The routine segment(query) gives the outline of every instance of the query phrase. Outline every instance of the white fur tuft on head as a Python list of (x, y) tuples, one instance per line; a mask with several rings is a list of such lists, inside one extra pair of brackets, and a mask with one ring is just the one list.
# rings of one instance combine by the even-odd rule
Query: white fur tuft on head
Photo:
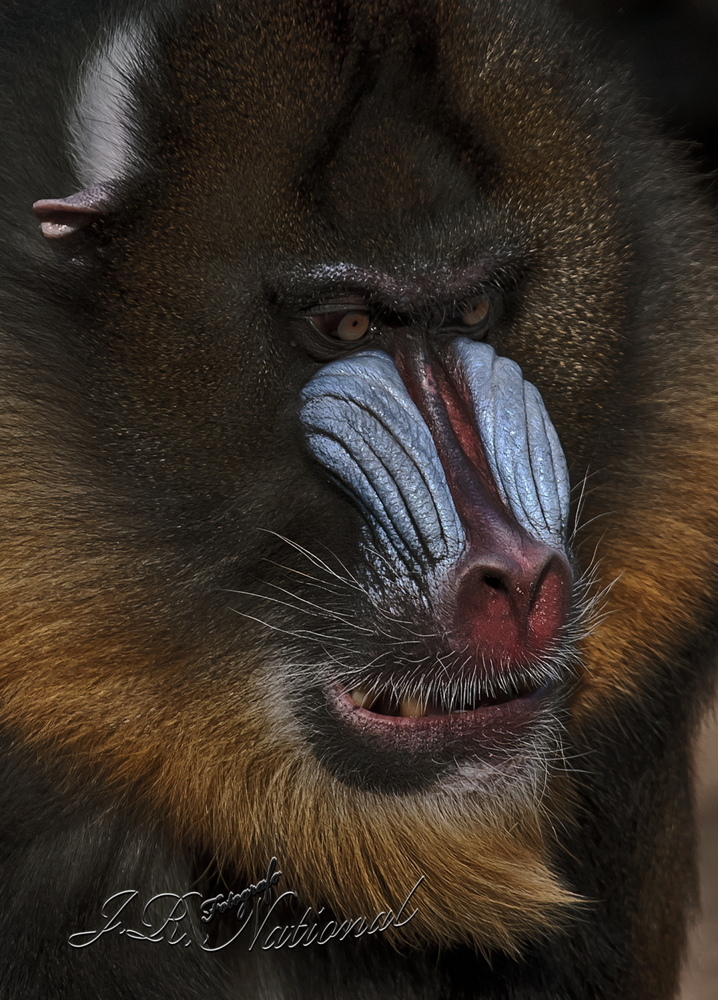
[(133, 125), (134, 113), (133, 87), (142, 66), (146, 65), (149, 47), (147, 25), (134, 20), (112, 30), (88, 57), (80, 75), (76, 98), (67, 122), (71, 149), (80, 185), (84, 187), (115, 181), (126, 177), (136, 159), (136, 129)]

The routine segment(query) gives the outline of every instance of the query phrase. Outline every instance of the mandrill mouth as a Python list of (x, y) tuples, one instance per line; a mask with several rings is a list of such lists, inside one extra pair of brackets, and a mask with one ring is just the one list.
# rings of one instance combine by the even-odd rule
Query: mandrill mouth
[(563, 685), (557, 678), (551, 678), (547, 670), (540, 675), (514, 669), (502, 675), (498, 670), (491, 678), (484, 670), (481, 677), (422, 677), (418, 685), (414, 678), (414, 692), (405, 684), (389, 681), (378, 682), (350, 688), (339, 683), (331, 684), (327, 692), (328, 707), (345, 732), (380, 749), (416, 754), (448, 749), (462, 757), (492, 755), (501, 751), (511, 751), (547, 714), (552, 715)]
[(390, 690), (384, 690), (374, 694), (357, 687), (348, 695), (356, 707), (392, 720), (403, 719), (417, 720), (426, 718), (459, 715), (502, 704), (531, 694), (538, 690), (538, 685), (527, 684), (525, 689), (497, 693), (493, 695), (483, 695), (479, 693), (457, 699), (460, 703), (450, 709), (435, 698), (422, 699), (421, 695), (398, 696)]

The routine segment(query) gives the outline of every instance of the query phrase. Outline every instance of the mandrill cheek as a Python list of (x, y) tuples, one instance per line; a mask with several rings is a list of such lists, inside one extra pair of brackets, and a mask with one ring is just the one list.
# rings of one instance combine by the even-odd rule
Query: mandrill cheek
[(467, 649), (491, 662), (521, 661), (550, 652), (559, 641), (570, 610), (572, 579), (565, 544), (569, 501), (569, 482), (563, 452), (537, 389), (523, 379), (517, 364), (497, 356), (490, 346), (457, 338), (442, 366), (421, 354), (399, 353), (396, 362), (383, 352), (372, 350), (327, 364), (303, 389), (302, 418), (312, 453), (361, 510), (364, 520), (362, 539), (367, 585), (389, 605), (408, 602), (425, 607), (456, 649)]
[(370, 350), (328, 363), (303, 389), (301, 415), (311, 452), (364, 515), (363, 548), (373, 565), (380, 559), (386, 584), (392, 574), (404, 589), (417, 577), (432, 584), (466, 551), (466, 534), (454, 504), (431, 432), (409, 395), (392, 357), (382, 351)]

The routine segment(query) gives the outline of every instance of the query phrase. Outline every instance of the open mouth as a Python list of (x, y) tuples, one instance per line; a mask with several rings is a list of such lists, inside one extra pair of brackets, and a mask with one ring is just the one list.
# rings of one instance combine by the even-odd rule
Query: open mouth
[(366, 688), (358, 687), (349, 692), (349, 697), (356, 707), (389, 720), (414, 720), (461, 715), (484, 709), (488, 709), (535, 693), (541, 685), (527, 681), (523, 684), (512, 684), (509, 690), (501, 691), (491, 694), (483, 694), (479, 692), (455, 694), (441, 699), (435, 696), (423, 697), (419, 694), (400, 696), (389, 688), (373, 692)]
[(344, 726), (361, 738), (376, 740), (394, 749), (414, 753), (449, 749), (470, 753), (510, 749), (547, 710), (554, 700), (555, 684), (524, 677), (491, 692), (477, 688), (472, 691), (462, 690), (462, 685), (449, 682), (434, 696), (396, 692), (391, 685), (369, 689), (361, 687), (350, 689), (339, 684), (332, 685), (327, 693), (329, 706)]

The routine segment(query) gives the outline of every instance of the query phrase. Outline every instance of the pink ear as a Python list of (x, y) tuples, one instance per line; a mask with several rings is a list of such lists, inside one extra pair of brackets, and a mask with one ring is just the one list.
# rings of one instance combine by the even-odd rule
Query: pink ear
[(34, 203), (33, 210), (39, 220), (42, 234), (49, 239), (59, 239), (76, 233), (98, 217), (106, 215), (116, 209), (117, 205), (113, 187), (109, 184), (97, 184), (82, 190), (65, 198), (40, 200)]

